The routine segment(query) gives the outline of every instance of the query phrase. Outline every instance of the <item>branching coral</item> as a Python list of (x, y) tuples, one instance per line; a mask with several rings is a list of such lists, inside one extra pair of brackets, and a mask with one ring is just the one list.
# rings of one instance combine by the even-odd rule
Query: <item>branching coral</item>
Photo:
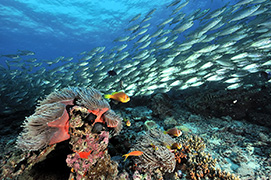
[(187, 139), (186, 144), (190, 150), (191, 151), (195, 151), (197, 152), (202, 151), (204, 150), (206, 146), (202, 138), (198, 136), (194, 135), (192, 136), (191, 136)]
[(177, 169), (179, 169), (186, 173), (188, 179), (197, 180), (199, 180), (205, 178), (216, 179), (218, 178), (222, 180), (238, 180), (239, 178), (234, 176), (234, 175), (229, 173), (223, 172), (222, 173), (220, 169), (215, 169), (216, 164), (216, 160), (211, 157), (211, 155), (204, 152), (205, 146), (204, 142), (203, 142), (202, 138), (199, 137), (194, 135), (195, 136), (185, 137), (182, 140), (182, 148), (180, 149), (175, 151), (175, 157), (177, 164)]

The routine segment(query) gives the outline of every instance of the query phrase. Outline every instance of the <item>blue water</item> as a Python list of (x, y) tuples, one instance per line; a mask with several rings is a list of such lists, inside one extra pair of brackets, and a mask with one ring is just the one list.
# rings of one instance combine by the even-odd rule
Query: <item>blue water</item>
[[(133, 1), (119, 0), (64, 0), (66, 1), (58, 0), (0, 0), (0, 54), (16, 54), (17, 50), (30, 50), (36, 53), (35, 57), (39, 59), (54, 59), (60, 56), (71, 57), (76, 58), (81, 52), (90, 50), (99, 46), (106, 46), (107, 50), (116, 45), (112, 41), (120, 36), (123, 36), (126, 32), (123, 30), (129, 26), (129, 20), (137, 14), (142, 13), (141, 19), (153, 8), (158, 8), (150, 22), (152, 24), (158, 24), (167, 18), (171, 11), (165, 7), (173, 1), (169, 0), (158, 1), (148, 0), (137, 0)], [(189, 5), (181, 10), (185, 13), (190, 13), (198, 8), (204, 9), (211, 8), (211, 10), (219, 8), (226, 4), (229, 1), (215, 0), (212, 2), (209, 0), (202, 1), (190, 0)], [(156, 30), (155, 27), (149, 27), (151, 32)], [(193, 30), (197, 26), (193, 26), (189, 31)], [(231, 1), (232, 5), (235, 2)]]

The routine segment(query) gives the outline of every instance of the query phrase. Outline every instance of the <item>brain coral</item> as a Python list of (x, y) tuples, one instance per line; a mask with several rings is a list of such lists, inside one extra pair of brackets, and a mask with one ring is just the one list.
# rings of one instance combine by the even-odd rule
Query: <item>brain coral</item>
[(53, 92), (47, 96), (44, 100), (40, 101), (36, 109), (34, 114), (26, 118), (23, 125), (24, 129), (17, 139), (17, 147), (23, 150), (38, 150), (43, 148), (49, 145), (57, 143), (66, 140), (70, 138), (69, 129), (69, 117), (70, 119), (69, 110), (74, 106), (81, 106), (87, 108), (88, 112), (93, 114), (95, 118), (93, 125), (97, 122), (105, 124), (110, 128), (113, 128), (115, 135), (121, 130), (121, 120), (111, 109), (110, 111), (110, 106), (106, 100), (102, 96), (100, 92), (93, 88), (68, 87), (61, 90)]

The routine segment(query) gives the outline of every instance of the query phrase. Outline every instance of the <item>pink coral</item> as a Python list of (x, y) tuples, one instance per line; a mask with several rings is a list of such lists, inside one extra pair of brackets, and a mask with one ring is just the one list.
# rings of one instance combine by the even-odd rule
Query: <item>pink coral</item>
[[(76, 174), (76, 179), (79, 179), (90, 171), (91, 171), (91, 167), (95, 165), (99, 160), (103, 159), (105, 152), (107, 149), (109, 136), (109, 132), (105, 131), (103, 131), (99, 134), (91, 134), (93, 133), (88, 134), (83, 138), (78, 139), (78, 135), (79, 136), (81, 137), (81, 133), (79, 130), (77, 135), (75, 132), (73, 137), (72, 135), (70, 143), (73, 147), (73, 151), (75, 151), (75, 153), (68, 155), (68, 156), (66, 160), (68, 166), (71, 167)], [(88, 158), (83, 158), (76, 152), (87, 152), (90, 151), (92, 152), (88, 155)], [(88, 124), (86, 129), (91, 128)]]

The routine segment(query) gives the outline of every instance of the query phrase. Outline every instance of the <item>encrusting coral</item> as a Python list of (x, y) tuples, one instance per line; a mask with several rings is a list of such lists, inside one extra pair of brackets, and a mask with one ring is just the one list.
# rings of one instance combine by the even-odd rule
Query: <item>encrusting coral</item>
[[(102, 128), (96, 133), (91, 133), (95, 126), (96, 128), (98, 124), (97, 122), (95, 125), (90, 125), (83, 120), (89, 116), (85, 113), (89, 111), (85, 108), (74, 106), (71, 112), (70, 127), (71, 138), (69, 143), (72, 147), (73, 154), (68, 155), (66, 160), (67, 164), (71, 169), (70, 179), (96, 179), (100, 176), (102, 176), (101, 172), (107, 172), (111, 168), (114, 173), (109, 176), (118, 175), (117, 174), (117, 163), (110, 160), (110, 157), (107, 152), (107, 148), (109, 140), (109, 132)], [(106, 163), (110, 163), (105, 166), (100, 165)], [(109, 175), (103, 174), (104, 177)]]
[(114, 161), (113, 162), (110, 158), (110, 155), (105, 152), (104, 157), (95, 164), (95, 166), (93, 166), (90, 172), (86, 175), (86, 179), (93, 180), (102, 179), (107, 180), (113, 180), (117, 177), (118, 173), (118, 168), (117, 170), (118, 165), (119, 164)]

